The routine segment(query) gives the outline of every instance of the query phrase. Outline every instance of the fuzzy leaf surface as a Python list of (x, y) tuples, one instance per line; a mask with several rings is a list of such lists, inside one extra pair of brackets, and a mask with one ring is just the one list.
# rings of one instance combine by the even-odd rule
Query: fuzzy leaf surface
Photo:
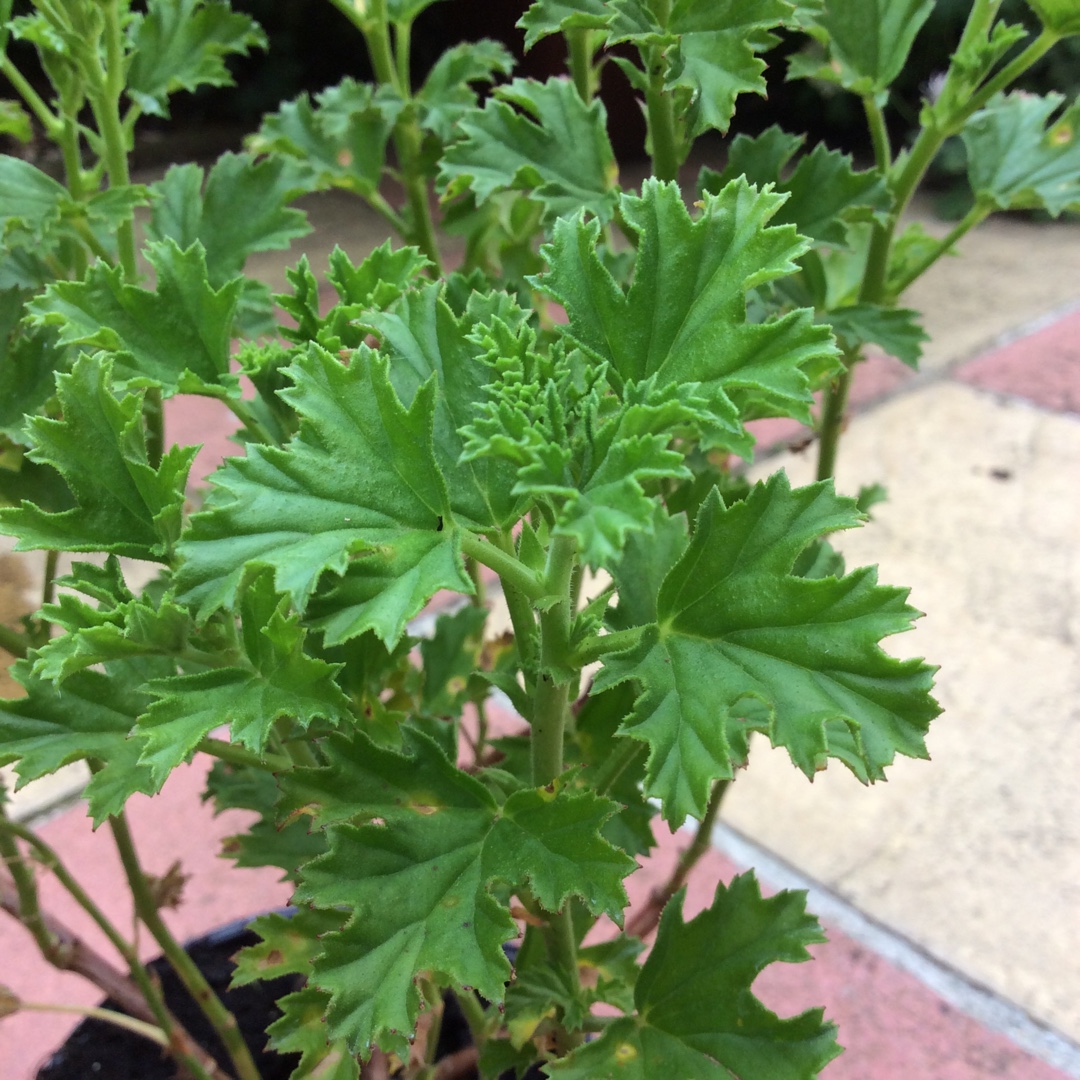
[(329, 996), (314, 987), (306, 987), (280, 999), (277, 1003), (283, 1015), (267, 1028), (268, 1045), (281, 1054), (299, 1053), (301, 1057), (296, 1069), (290, 1074), (290, 1080), (359, 1080), (359, 1065), (356, 1055), (350, 1052), (345, 1040), (328, 1038), (325, 1014)]
[(334, 667), (303, 652), (304, 632), (296, 615), (288, 612), (288, 599), (274, 592), (270, 572), (263, 571), (246, 587), (240, 604), (243, 649), (251, 667), (226, 667), (154, 681), (145, 687), (157, 700), (139, 721), (139, 733), (144, 749), (140, 760), (151, 767), (156, 784), (162, 784), (172, 769), (190, 757), (199, 741), (212, 730), (228, 722), (231, 740), (261, 754), (276, 720), (287, 715), (303, 731), (316, 719), (337, 721), (349, 714), (348, 700), (334, 681)]
[(656, 46), (666, 49), (666, 89), (687, 91), (689, 99), (687, 118), (690, 135), (695, 137), (711, 127), (726, 132), (734, 113), (736, 96), (743, 92), (765, 93), (766, 85), (763, 76), (766, 64), (756, 55), (777, 42), (770, 32), (791, 15), (792, 7), (786, 0), (676, 0), (664, 24), (659, 21), (655, 7), (644, 0), (615, 0), (609, 5), (614, 14), (611, 24), (611, 42), (632, 41), (641, 47)]
[(644, 791), (662, 801), (665, 820), (675, 824), (704, 812), (712, 782), (746, 762), (750, 731), (761, 730), (809, 777), (826, 766), (829, 756), (841, 760), (863, 783), (881, 779), (896, 753), (926, 758), (924, 735), (938, 708), (929, 694), (933, 670), (921, 661), (890, 658), (878, 645), (880, 638), (907, 630), (918, 613), (906, 604), (906, 590), (877, 585), (875, 568), (862, 568), (842, 578), (805, 579), (791, 574), (798, 557), (812, 541), (863, 520), (853, 500), (835, 496), (827, 482), (793, 490), (780, 472), (728, 509), (716, 493), (704, 503), (687, 549), (665, 578), (657, 603), (657, 619), (635, 648), (607, 659), (593, 686), (599, 691), (631, 678), (643, 686), (633, 714), (619, 730), (650, 745)]
[(526, 31), (525, 49), (529, 50), (544, 37), (576, 28), (595, 29), (604, 29), (611, 18), (610, 6), (603, 0), (535, 0), (518, 22), (518, 26)]
[(247, 55), (252, 48), (266, 48), (266, 36), (249, 15), (233, 11), (225, 0), (149, 0), (146, 14), (134, 24), (133, 44), (134, 54), (127, 76), (126, 90), (146, 114), (168, 117), (167, 98), (178, 91), (193, 91), (202, 85), (227, 86), (233, 82), (224, 60), (231, 55)]
[(522, 189), (543, 204), (546, 221), (584, 209), (604, 220), (610, 218), (614, 203), (612, 184), (617, 171), (614, 155), (606, 133), (606, 112), (598, 99), (586, 106), (569, 79), (553, 78), (544, 83), (519, 78), (497, 90), (482, 109), (464, 115), (457, 124), (462, 137), (445, 151), (438, 180), (451, 196), (470, 189), (480, 203), (502, 189)]
[(145, 251), (158, 276), (154, 292), (124, 282), (122, 268), (96, 264), (82, 281), (59, 281), (28, 306), (33, 326), (58, 326), (61, 344), (81, 345), (114, 353), (113, 369), (116, 380), (159, 384), (167, 395), (176, 392), (185, 371), (208, 385), (229, 384), (229, 351), (233, 318), (243, 283), (233, 279), (217, 290), (210, 284), (204, 250), (198, 242), (185, 250), (171, 240), (150, 244)]
[(419, 971), (430, 971), (443, 984), (475, 988), (491, 1001), (501, 1001), (510, 969), (500, 946), (516, 932), (508, 908), (490, 892), (496, 881), (519, 887), (527, 881), (540, 904), (555, 912), (572, 896), (580, 896), (591, 911), (620, 917), (625, 898), (621, 880), (633, 867), (633, 862), (601, 838), (599, 830), (617, 805), (590, 794), (576, 796), (558, 788), (516, 791), (501, 806), (479, 780), (455, 768), (431, 740), (415, 732), (407, 740), (414, 754), (405, 756), (375, 747), (363, 738), (329, 740), (330, 766), (296, 770), (283, 780), (285, 809), (304, 809), (321, 822), (347, 822), (328, 826), (329, 852), (303, 867), (299, 897), (323, 907), (346, 905), (353, 914), (341, 933), (325, 936), (323, 955), (315, 960), (312, 984), (332, 994), (328, 1015), (332, 1038), (346, 1038), (353, 1049), (364, 1049), (372, 1041), (398, 1050), (415, 1026), (420, 999), (412, 982)]
[(466, 112), (476, 106), (477, 96), (471, 85), (477, 83), (491, 84), (497, 76), (512, 74), (514, 63), (513, 57), (501, 43), (486, 39), (475, 42), (463, 42), (444, 51), (435, 63), (415, 97), (420, 110), (420, 123), (423, 128), (434, 133), (442, 143), (449, 143), (454, 136), (457, 123)]
[(208, 281), (217, 289), (241, 274), (248, 257), (255, 252), (285, 249), (295, 239), (311, 231), (304, 213), (286, 205), (303, 190), (300, 166), (290, 159), (281, 157), (258, 161), (248, 154), (223, 153), (206, 175), (197, 164), (172, 166), (162, 179), (150, 187), (153, 209), (147, 235), (157, 241), (173, 240), (182, 250), (200, 242), (205, 253)]
[(338, 186), (362, 195), (372, 195), (377, 189), (385, 163), (387, 143), (402, 106), (400, 99), (386, 90), (345, 77), (339, 84), (320, 92), (313, 102), (307, 93), (281, 105), (278, 111), (265, 117), (258, 132), (248, 143), (258, 153), (275, 151), (293, 158), (307, 188), (317, 190)]
[(769, 226), (782, 201), (776, 194), (756, 191), (740, 178), (727, 185), (719, 195), (706, 195), (700, 217), (692, 220), (676, 185), (646, 180), (641, 196), (621, 196), (622, 217), (641, 236), (633, 280), (625, 291), (609, 273), (596, 251), (600, 226), (582, 218), (557, 221), (552, 242), (542, 250), (551, 268), (536, 283), (567, 308), (570, 338), (591, 356), (609, 363), (617, 380), (638, 382), (655, 375), (658, 385), (697, 383), (697, 392), (707, 399), (714, 416), (713, 439), (735, 449), (745, 449), (746, 438), (739, 413), (789, 415), (809, 422), (810, 384), (808, 373), (830, 368), (835, 351), (826, 328), (813, 326), (811, 312), (799, 310), (767, 323), (749, 324), (746, 318), (746, 292), (795, 270), (795, 260), (808, 247), (791, 225)]
[(1080, 209), (1080, 103), (1074, 103), (1055, 120), (1051, 119), (1064, 99), (1057, 93), (1041, 97), (1016, 93), (995, 97), (988, 106), (971, 117), (961, 134), (968, 152), (969, 180), (977, 198), (985, 200), (998, 209), (1044, 209), (1056, 218), (1064, 211)]
[(104, 551), (150, 561), (166, 561), (179, 534), (186, 479), (197, 448), (171, 447), (156, 470), (148, 462), (140, 394), (129, 394), (118, 400), (111, 391), (110, 362), (99, 357), (82, 356), (69, 374), (59, 376), (57, 382), (63, 420), (34, 417), (27, 425), (34, 442), (31, 459), (51, 466), (63, 476), (79, 506), (52, 514), (25, 500), (18, 508), (0, 510), (0, 530), (19, 539), (18, 550), (43, 549), (75, 551)]
[(150, 794), (154, 789), (149, 770), (138, 763), (139, 744), (129, 738), (137, 717), (147, 706), (150, 700), (142, 687), (147, 678), (163, 673), (160, 665), (131, 662), (110, 665), (106, 673), (82, 670), (57, 687), (33, 674), (31, 661), (20, 661), (11, 668), (12, 676), (28, 691), (23, 698), (0, 702), (0, 764), (14, 762), (19, 786), (52, 773), (69, 762), (92, 759), (105, 765), (91, 780), (85, 792), (95, 827), (111, 814), (119, 813), (128, 797), (136, 792)]
[(736, 877), (729, 886), (719, 885), (711, 907), (686, 923), (681, 912), (685, 892), (678, 893), (663, 911), (655, 946), (644, 964), (634, 990), (635, 1015), (613, 1022), (597, 1040), (546, 1067), (559, 1080), (649, 1080), (662, 1075), (712, 1080), (811, 1080), (842, 1050), (835, 1041), (836, 1025), (823, 1022), (822, 1010), (812, 1010), (784, 1020), (767, 1009), (750, 991), (755, 977), (771, 963), (810, 960), (806, 946), (826, 940), (816, 919), (805, 912), (805, 893), (786, 891), (764, 900), (752, 873)]
[(406, 409), (390, 384), (386, 360), (362, 346), (347, 365), (313, 345), (288, 369), (295, 386), (281, 393), (304, 419), (298, 436), (284, 449), (251, 446), (246, 458), (229, 459), (213, 478), (214, 488), (178, 549), (183, 560), (177, 581), (181, 601), (197, 605), (202, 619), (221, 606), (232, 606), (247, 566), (257, 564), (273, 567), (275, 588), (289, 596), (296, 610), (303, 612), (320, 577), (328, 570), (340, 576), (350, 569), (365, 584), (354, 613), (334, 629), (335, 642), (372, 629), (390, 646), (400, 638), (409, 619), (442, 587), (470, 594), (473, 587), (463, 568), (445, 484), (436, 462), (432, 442), (435, 381), (424, 382)]
[(824, 33), (831, 57), (840, 68), (833, 76), (845, 87), (859, 93), (878, 93), (886, 91), (900, 73), (910, 53), (916, 36), (935, 6), (933, 0), (827, 0), (810, 29), (817, 37)]
[(790, 176), (784, 176), (784, 170), (804, 140), (773, 126), (754, 139), (740, 133), (732, 144), (727, 165), (722, 172), (703, 168), (700, 182), (702, 191), (718, 194), (727, 183), (741, 175), (756, 186), (772, 184), (776, 191), (789, 196), (772, 220), (774, 225), (790, 223), (802, 234), (821, 244), (844, 247), (847, 243), (846, 223), (855, 220), (867, 220), (872, 214), (889, 210), (889, 196), (882, 175), (876, 170), (854, 171), (849, 157), (819, 144), (808, 154), (802, 156)]

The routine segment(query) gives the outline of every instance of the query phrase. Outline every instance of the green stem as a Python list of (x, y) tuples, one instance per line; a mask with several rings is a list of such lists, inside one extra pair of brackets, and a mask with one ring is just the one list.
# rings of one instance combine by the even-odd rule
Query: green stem
[(625, 651), (640, 643), (646, 628), (641, 626), (590, 637), (583, 641), (574, 651), (572, 659), (575, 666), (584, 667), (614, 653)]
[(138, 917), (147, 927), (180, 979), (223, 1043), (240, 1080), (260, 1080), (258, 1071), (233, 1015), (225, 1007), (196, 964), (175, 938), (162, 919), (139, 862), (125, 817), (122, 813), (108, 820), (121, 860)]
[(587, 104), (591, 102), (597, 91), (596, 69), (593, 64), (593, 35), (591, 29), (580, 27), (567, 30), (565, 36), (567, 41), (570, 71), (579, 96)]
[(152, 386), (146, 389), (143, 401), (143, 414), (146, 431), (146, 439), (147, 459), (150, 466), (156, 470), (160, 467), (164, 454), (165, 437), (163, 401), (161, 387)]
[(0, 623), (0, 647), (15, 657), (22, 659), (26, 657), (31, 644), (21, 633), (6, 625)]
[(462, 528), (461, 533), (461, 548), (463, 553), (497, 573), (504, 583), (512, 586), (531, 601), (539, 601), (549, 595), (545, 582), (534, 572), (527, 567), (512, 553)]
[(887, 128), (882, 110), (877, 100), (873, 94), (865, 94), (862, 99), (875, 156), (876, 165), (882, 172), (887, 172), (892, 165), (892, 155)]
[(658, 46), (650, 49), (649, 78), (646, 94), (646, 107), (651, 148), (652, 174), (660, 180), (672, 181), (677, 179), (680, 162), (680, 141), (677, 135), (673, 96), (664, 89), (664, 65), (662, 51)]
[(228, 397), (223, 399), (226, 406), (243, 425), (251, 438), (258, 443), (271, 446), (277, 445), (277, 441), (271, 433), (252, 411), (245, 400)]
[(0, 816), (0, 855), (15, 884), (19, 906), (19, 919), (31, 934), (41, 953), (47, 958), (53, 955), (60, 943), (49, 931), (42, 917), (36, 883), (33, 873), (20, 852), (14, 838), (22, 829), (5, 816)]
[(860, 357), (856, 351), (845, 355), (843, 372), (825, 389), (819, 432), (820, 439), (816, 479), (820, 481), (834, 476), (838, 448), (844, 425), (854, 366)]
[(963, 110), (963, 121), (985, 106), (993, 96), (1006, 89), (1049, 51), (1062, 37), (1058, 34), (1044, 28), (1040, 35), (1022, 52), (1003, 68), (972, 96)]
[[(105, 22), (105, 59), (104, 82), (90, 97), (98, 128), (104, 142), (105, 164), (110, 187), (127, 186), (130, 182), (127, 145), (121, 118), (120, 98), (123, 91), (125, 74), (123, 36), (120, 17), (119, 0), (106, 0), (103, 6)], [(136, 254), (133, 221), (129, 219), (120, 224), (117, 230), (117, 240), (120, 263), (128, 280), (133, 281), (137, 278)]]
[(170, 1044), (167, 1035), (161, 1028), (110, 1009), (46, 1003), (30, 1002), (20, 1000), (18, 1007), (20, 1011), (34, 1011), (73, 1014), (103, 1021), (141, 1036), (162, 1046), (168, 1048)]
[[(153, 1017), (176, 1057), (199, 1080), (208, 1080), (218, 1072), (211, 1059), (205, 1056), (168, 1010), (159, 988), (141, 962), (134, 947), (119, 931), (73, 877), (56, 852), (32, 830), (9, 820), (0, 813), (0, 850), (15, 883), (19, 902), (18, 917), (32, 934), (44, 958), (63, 970), (77, 970), (90, 977), (86, 968), (80, 968), (75, 957), (78, 947), (69, 942), (65, 945), (49, 928), (41, 911), (33, 875), (15, 846), (13, 837), (17, 837), (35, 849), (39, 860), (56, 878), (58, 882), (95, 923), (127, 964), (131, 980), (136, 987), (149, 1016)], [(138, 1002), (136, 998), (129, 1002), (120, 1001), (124, 1008), (133, 1011)], [(117, 986), (110, 986), (102, 985), (113, 997), (120, 998)]]
[(64, 121), (52, 111), (24, 77), (7, 55), (0, 57), (0, 72), (9, 82), (41, 124), (47, 136), (54, 141), (59, 141), (64, 127)]
[(992, 207), (977, 201), (966, 215), (938, 244), (935, 248), (901, 278), (889, 283), (888, 291), (891, 298), (897, 298), (917, 279), (944, 255), (948, 253), (965, 234), (984, 220), (990, 214)]
[(293, 759), (285, 754), (266, 753), (258, 754), (239, 745), (210, 737), (203, 737), (196, 746), (197, 750), (231, 764), (241, 767), (252, 767), (275, 773), (288, 772), (294, 765)]
[[(363, 33), (376, 79), (382, 84), (393, 88), (406, 103), (395, 123), (392, 135), (411, 217), (411, 228), (405, 234), (406, 239), (420, 248), (429, 260), (431, 277), (437, 278), (442, 276), (442, 263), (430, 208), (428, 184), (424, 175), (421, 155), (423, 135), (418, 122), (408, 77), (410, 34), (403, 24), (395, 24), (398, 53), (396, 58), (391, 44), (386, 0), (370, 0), (370, 18), (350, 17)], [(344, 11), (342, 4), (335, 0), (335, 6)]]
[(545, 577), (548, 596), (558, 596), (559, 600), (540, 614), (540, 662), (543, 670), (535, 691), (530, 743), (532, 780), (534, 788), (547, 785), (563, 773), (564, 737), (570, 702), (571, 680), (556, 675), (570, 667), (569, 637), (570, 621), (570, 591), (576, 560), (576, 540), (571, 537), (556, 535), (551, 543)]

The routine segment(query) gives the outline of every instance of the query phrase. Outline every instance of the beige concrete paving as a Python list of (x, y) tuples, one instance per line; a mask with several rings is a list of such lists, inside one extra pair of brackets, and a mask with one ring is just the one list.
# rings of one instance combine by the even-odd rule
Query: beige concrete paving
[[(989, 219), (958, 243), (958, 256), (943, 258), (905, 292), (902, 303), (924, 314), (923, 325), (929, 335), (920, 367), (924, 373), (936, 373), (989, 347), (1002, 336), (1016, 331), (1032, 320), (1064, 306), (1080, 303), (1080, 223), (1039, 223), (998, 215)], [(927, 203), (917, 203), (915, 217), (932, 235), (945, 236), (950, 226), (934, 219)]]
[[(887, 784), (865, 789), (842, 768), (832, 767), (809, 785), (781, 753), (756, 747), (748, 770), (738, 778), (724, 811), (728, 822), (880, 920), (1074, 1039), (1080, 1039), (1080, 706), (1077, 599), (1080, 595), (1080, 416), (1051, 414), (952, 382), (919, 388), (855, 419), (842, 446), (838, 486), (847, 492), (872, 481), (884, 482), (891, 495), (869, 526), (836, 537), (851, 566), (879, 563), (882, 582), (911, 586), (913, 605), (928, 613), (914, 632), (890, 639), (888, 649), (896, 655), (923, 655), (941, 666), (936, 693), (945, 710), (929, 734), (930, 763), (898, 759)], [(794, 483), (812, 480), (806, 456), (787, 455), (782, 461)], [(995, 479), (993, 469), (1008, 471), (1008, 480)]]

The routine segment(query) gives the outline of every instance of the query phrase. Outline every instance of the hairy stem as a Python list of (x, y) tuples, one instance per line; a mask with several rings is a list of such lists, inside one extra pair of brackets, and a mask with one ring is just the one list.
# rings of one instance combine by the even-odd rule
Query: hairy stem
[(819, 446), (816, 479), (820, 481), (834, 476), (839, 443), (845, 425), (847, 402), (850, 392), (854, 366), (860, 357), (857, 352), (845, 354), (843, 371), (825, 389), (819, 426)]
[(635, 914), (627, 924), (626, 933), (631, 936), (644, 937), (655, 929), (665, 906), (683, 886), (693, 868), (709, 847), (712, 830), (722, 802), (730, 784), (730, 780), (719, 780), (714, 783), (704, 815), (689, 846), (683, 851), (671, 876), (659, 889), (653, 890), (645, 907)]
[(916, 280), (921, 276), (944, 255), (948, 253), (963, 236), (987, 217), (991, 211), (990, 207), (977, 201), (972, 208), (940, 242), (917, 264), (901, 277), (889, 283), (889, 294), (897, 298)]
[[(168, 1011), (159, 988), (141, 963), (135, 950), (74, 879), (54, 851), (31, 830), (0, 817), (0, 849), (13, 876), (10, 883), (0, 875), (0, 907), (20, 921), (32, 934), (44, 959), (55, 967), (84, 976), (132, 1016), (155, 1025), (166, 1034), (175, 1057), (197, 1080), (226, 1080), (211, 1056), (202, 1049)], [(16, 836), (35, 847), (41, 860), (73, 898), (93, 919), (128, 965), (129, 977), (123, 974), (54, 916), (40, 908), (32, 873), (13, 844)]]
[(239, 1080), (260, 1080), (258, 1071), (233, 1015), (223, 1004), (200, 970), (163, 921), (138, 859), (125, 815), (121, 814), (108, 820), (125, 873), (138, 917), (149, 930), (188, 991), (225, 1046)]
[(167, 1048), (169, 1044), (168, 1037), (162, 1029), (151, 1023), (134, 1018), (114, 1010), (97, 1007), (83, 1007), (72, 1005), (55, 1004), (20, 1000), (18, 1005), (19, 1011), (31, 1011), (73, 1014), (102, 1021), (131, 1032)]
[(597, 73), (593, 63), (593, 35), (590, 29), (582, 27), (566, 30), (565, 36), (567, 41), (570, 72), (577, 91), (582, 100), (587, 104), (591, 102), (597, 91)]

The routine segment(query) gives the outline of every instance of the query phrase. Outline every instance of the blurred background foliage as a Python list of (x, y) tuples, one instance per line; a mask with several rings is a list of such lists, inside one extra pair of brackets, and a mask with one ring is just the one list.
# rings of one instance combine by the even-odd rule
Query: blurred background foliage
[[(147, 117), (142, 120), (135, 164), (215, 157), (222, 150), (237, 147), (246, 133), (255, 130), (262, 115), (304, 91), (313, 94), (349, 75), (363, 80), (371, 75), (362, 39), (331, 5), (318, 0), (232, 0), (232, 8), (252, 15), (268, 33), (269, 50), (231, 62), (237, 88), (209, 89), (175, 99), (170, 121)], [(836, 87), (804, 81), (787, 82), (785, 57), (808, 47), (805, 37), (788, 33), (768, 57), (768, 97), (742, 96), (733, 129), (753, 134), (777, 122), (788, 131), (808, 133), (810, 146), (819, 141), (868, 162), (870, 150), (860, 101)], [(488, 5), (457, 1), (432, 5), (419, 19), (414, 31), (414, 76), (420, 79), (444, 48), (458, 41), (495, 36), (521, 57), (522, 34), (514, 25), (531, 0), (499, 0)], [(919, 103), (958, 42), (971, 0), (938, 0), (892, 93), (887, 112), (892, 135), (901, 146), (918, 128)], [(615, 64), (606, 65), (601, 93), (609, 110), (612, 142), (624, 163), (643, 156), (644, 124), (637, 101)], [(1055, 90), (1074, 100), (1080, 90), (1080, 38), (1064, 40), (1029, 73), (1017, 88), (1039, 93)], [(957, 139), (941, 154), (929, 181), (946, 193), (941, 209), (960, 213), (965, 209), (963, 187), (955, 182), (964, 172), (963, 147)], [(542, 79), (562, 68), (562, 40), (551, 36), (523, 58), (522, 74)], [(1001, 17), (1037, 29), (1037, 21), (1024, 0), (1003, 0)], [(15, 40), (10, 47), (19, 68), (43, 84), (32, 49)], [(15, 14), (30, 11), (30, 0), (15, 0)], [(34, 144), (21, 151), (9, 144), (4, 150), (34, 155)], [(0, 98), (12, 95), (0, 79)]]

